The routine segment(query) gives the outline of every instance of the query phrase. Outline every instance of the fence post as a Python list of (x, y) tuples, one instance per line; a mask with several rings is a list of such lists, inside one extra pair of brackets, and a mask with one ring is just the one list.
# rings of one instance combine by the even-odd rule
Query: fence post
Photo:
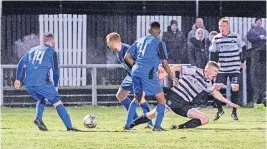
[(3, 79), (4, 79), (3, 75), (4, 77), (3, 73), (3, 69), (1, 65), (0, 66), (0, 77), (1, 75), (0, 82), (0, 106), (4, 105), (3, 104), (3, 95), (4, 97), (3, 92)]
[(97, 76), (96, 78), (97, 74), (97, 69), (98, 68), (94, 67), (91, 69), (92, 83), (92, 104), (93, 106), (97, 106)]
[(243, 105), (246, 106), (247, 104), (247, 77), (246, 70), (246, 66), (244, 66), (242, 72), (243, 76), (242, 79), (243, 83), (242, 84), (243, 87), (241, 88), (243, 89), (242, 93), (243, 97), (242, 95), (243, 99)]

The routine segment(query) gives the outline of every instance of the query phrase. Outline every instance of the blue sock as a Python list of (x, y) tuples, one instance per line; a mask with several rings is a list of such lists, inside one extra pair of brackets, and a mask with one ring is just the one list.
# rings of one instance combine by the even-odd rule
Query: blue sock
[(72, 128), (72, 124), (68, 113), (65, 107), (61, 104), (56, 107), (58, 114), (67, 128)]
[[(121, 100), (122, 105), (124, 106), (127, 111), (128, 111), (129, 107), (131, 103), (131, 102), (130, 98), (126, 97), (122, 102)], [(137, 112), (135, 112), (133, 119), (136, 119), (138, 116)]]
[(156, 109), (157, 115), (155, 122), (155, 126), (154, 124), (155, 127), (160, 127), (164, 116), (165, 106), (165, 104), (158, 104)]
[(39, 99), (36, 104), (36, 117), (38, 120), (42, 120), (43, 114), (46, 104), (47, 103), (43, 100), (40, 101)]
[(136, 109), (138, 105), (136, 102), (132, 101), (129, 107), (128, 114), (125, 127), (128, 128), (130, 128), (130, 124), (133, 122), (134, 114), (136, 113)]
[[(146, 101), (142, 104), (140, 104), (141, 107), (143, 111), (144, 115), (148, 112), (150, 112), (150, 110), (149, 105), (147, 101)], [(148, 124), (152, 126), (153, 126), (153, 125), (152, 121), (150, 121), (146, 123)]]

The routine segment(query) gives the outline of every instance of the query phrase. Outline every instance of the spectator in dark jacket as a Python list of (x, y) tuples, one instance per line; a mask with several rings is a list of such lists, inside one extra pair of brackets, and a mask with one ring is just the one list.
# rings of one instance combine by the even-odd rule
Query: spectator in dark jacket
[(195, 34), (197, 29), (202, 28), (204, 31), (204, 35), (205, 39), (207, 39), (209, 35), (209, 33), (205, 28), (203, 21), (203, 20), (202, 18), (198, 18), (195, 20), (195, 24), (192, 26), (192, 30), (188, 33), (188, 36), (187, 43), (190, 44), (190, 38), (194, 37), (195, 39), (195, 35), (197, 34)]
[(258, 44), (263, 40), (266, 40), (266, 30), (263, 29), (263, 27), (261, 27), (262, 22), (261, 18), (257, 18), (255, 21), (255, 24), (252, 24), (252, 28), (249, 31), (247, 35), (247, 37), (248, 41), (252, 43), (252, 47), (254, 47)]
[(255, 20), (255, 24), (252, 24), (252, 28), (248, 31), (247, 37), (248, 41), (252, 43), (252, 47), (250, 51), (249, 52), (250, 64), (248, 64), (250, 69), (250, 78), (251, 84), (253, 91), (253, 99), (252, 104), (259, 103), (263, 100), (264, 97), (262, 96), (266, 89), (266, 32), (261, 26), (261, 20), (262, 19), (258, 18)]
[(162, 39), (166, 44), (167, 47), (169, 60), (168, 61), (169, 64), (179, 64), (183, 63), (183, 57), (185, 56), (186, 48), (186, 42), (184, 34), (179, 30), (177, 25), (177, 21), (173, 20), (170, 22), (170, 26), (168, 26), (167, 30), (168, 31), (163, 33), (163, 37)]
[(189, 39), (191, 44), (189, 44), (188, 51), (188, 55), (189, 63), (200, 68), (204, 69), (205, 66), (208, 60), (208, 45), (206, 39), (205, 41), (204, 30), (201, 28), (200, 28), (196, 30), (196, 36)]

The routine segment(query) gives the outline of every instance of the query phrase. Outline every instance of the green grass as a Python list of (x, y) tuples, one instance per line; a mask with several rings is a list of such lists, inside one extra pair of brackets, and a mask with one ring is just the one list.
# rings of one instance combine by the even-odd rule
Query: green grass
[[(67, 108), (75, 127), (90, 131), (91, 132), (67, 132), (63, 124), (59, 118), (54, 108), (46, 108), (44, 115), (44, 121), (49, 130), (48, 132), (41, 132), (33, 123), (35, 108), (9, 108), (3, 107), (1, 111), (1, 145), (3, 149), (90, 149), (174, 149), (249, 149), (261, 149), (266, 148), (266, 118), (265, 107), (251, 108), (243, 108), (238, 111), (240, 120), (236, 122), (230, 117), (231, 109), (226, 108), (224, 116), (218, 121), (214, 122), (211, 119), (209, 124), (195, 129), (181, 130), (169, 130), (165, 132), (154, 132), (149, 129), (144, 129), (145, 125), (141, 125), (130, 131), (123, 131), (119, 129), (124, 124), (126, 112), (123, 108), (119, 107), (69, 107)], [(169, 128), (171, 124), (178, 124), (187, 121), (187, 119), (170, 112), (165, 115), (162, 125), (165, 128)], [(83, 126), (82, 119), (88, 113), (93, 113), (97, 116), (98, 123), (97, 127), (93, 129), (87, 129)], [(216, 109), (202, 109), (206, 113), (213, 119)]]

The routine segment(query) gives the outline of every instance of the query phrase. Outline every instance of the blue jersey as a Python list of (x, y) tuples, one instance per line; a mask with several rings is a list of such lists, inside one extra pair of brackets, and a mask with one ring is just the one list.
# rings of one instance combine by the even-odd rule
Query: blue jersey
[(132, 76), (143, 77), (147, 77), (152, 78), (157, 77), (158, 67), (159, 63), (160, 65), (161, 60), (168, 59), (166, 45), (164, 42), (153, 36), (145, 36), (147, 37), (140, 38), (131, 46), (129, 50), (129, 54), (133, 56), (136, 52), (136, 57), (135, 64), (132, 69)]
[(50, 69), (54, 70), (53, 71), (53, 79), (55, 87), (59, 86), (58, 85), (59, 79), (59, 71), (56, 51), (48, 45), (44, 44), (31, 48), (20, 60), (17, 69), (16, 76), (16, 80), (20, 80), (22, 76), (22, 73), (23, 67), (26, 67), (24, 83), (26, 87), (35, 86), (40, 86), (42, 85), (51, 83), (50, 78), (49, 80), (50, 73)]
[[(131, 76), (131, 67), (130, 69), (128, 62), (127, 64), (127, 60), (126, 62), (124, 58), (125, 55), (128, 51), (130, 47), (128, 44), (122, 43), (122, 46), (120, 51), (116, 53), (118, 60), (123, 66), (127, 73), (127, 74)], [(134, 52), (132, 56), (133, 58), (134, 60), (136, 56), (136, 55)]]

